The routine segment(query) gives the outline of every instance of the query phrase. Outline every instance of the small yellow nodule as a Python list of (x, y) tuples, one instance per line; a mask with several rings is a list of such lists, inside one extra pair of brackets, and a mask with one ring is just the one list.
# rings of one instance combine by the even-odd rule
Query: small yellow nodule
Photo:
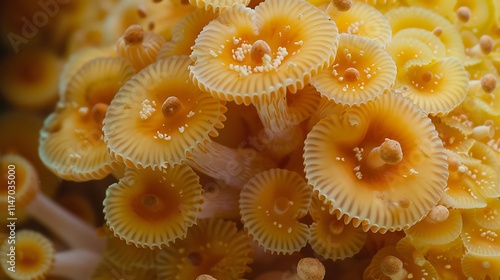
[(388, 256), (387, 256), (381, 261), (380, 266), (382, 273), (393, 280), (395, 280), (404, 279), (408, 274), (406, 270), (404, 269), (402, 261), (398, 258), (394, 256), (390, 255)]
[(400, 163), (403, 157), (402, 149), (398, 141), (386, 138), (381, 145), (374, 148), (369, 152), (367, 160), (368, 165), (372, 168), (377, 168), (382, 166), (386, 164), (394, 165)]
[(462, 6), (458, 8), (456, 12), (457, 17), (460, 22), (465, 23), (469, 21), (471, 16), (471, 10), (466, 6)]
[(141, 43), (144, 39), (144, 32), (143, 28), (139, 25), (130, 25), (126, 30), (123, 36), (125, 40), (128, 44)]
[(162, 105), (162, 113), (165, 118), (173, 116), (182, 109), (183, 105), (181, 100), (175, 96), (169, 96), (164, 102)]
[(438, 37), (442, 35), (443, 29), (444, 28), (437, 26), (439, 27), (434, 28), (432, 32), (434, 35)]
[(492, 37), (488, 35), (484, 35), (480, 37), (479, 41), (479, 45), (481, 50), (483, 54), (488, 55), (493, 49), (494, 41)]
[(410, 207), (412, 203), (410, 199), (406, 198), (402, 198), (397, 201), (397, 206), (401, 208), (406, 209)]
[(137, 9), (138, 16), (142, 19), (146, 18), (148, 14), (147, 15), (147, 11), (145, 7), (141, 5)]
[(441, 223), (445, 221), (449, 216), (449, 209), (442, 205), (435, 205), (431, 210), (425, 218), (425, 221), (432, 224)]
[(421, 79), (423, 79), (421, 80), (425, 82), (429, 82), (431, 81), (433, 77), (433, 73), (429, 71), (427, 71), (423, 73)]
[(486, 74), (480, 79), (480, 83), (481, 87), (486, 93), (490, 93), (494, 91), (496, 87), (497, 80), (494, 74)]
[(348, 82), (355, 82), (359, 80), (360, 79), (360, 75), (359, 71), (355, 68), (349, 67), (344, 72), (344, 80), (346, 80)]
[(494, 41), (492, 37), (488, 35), (484, 35), (482, 36), (481, 36), (477, 44), (472, 47), (468, 49), (466, 49), (466, 52), (468, 56), (477, 56), (481, 57), (482, 56), (487, 55), (492, 52), (494, 45)]
[(352, 7), (353, 3), (353, 1), (351, 0), (332, 0), (333, 5), (340, 11), (347, 11)]
[(256, 40), (253, 44), (250, 52), (252, 61), (256, 62), (257, 63), (262, 63), (263, 59), (263, 58), (266, 54), (270, 56), (271, 54), (271, 49), (269, 45), (265, 41), (261, 40)]

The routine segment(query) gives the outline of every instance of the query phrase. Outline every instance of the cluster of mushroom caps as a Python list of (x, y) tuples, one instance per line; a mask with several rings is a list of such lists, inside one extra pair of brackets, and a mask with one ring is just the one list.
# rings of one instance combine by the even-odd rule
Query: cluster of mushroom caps
[[(14, 153), (2, 156), (2, 174), (14, 161), (24, 177), (18, 188), (18, 205), (61, 239), (70, 250), (58, 253), (50, 240), (38, 232), (26, 230), (18, 233), (18, 247), (32, 255), (24, 264), (28, 274), (9, 274), (5, 260), (0, 265), (12, 279), (43, 279), (47, 274), (78, 279), (108, 279), (125, 274), (138, 279), (438, 279), (498, 279), (500, 275), (500, 139), (495, 135), (500, 125), (500, 89), (495, 86), (500, 72), (500, 5), (495, 1), (374, 1), (307, 1), (301, 0), (227, 1), (191, 0), (187, 3), (168, 2), (170, 14), (179, 13), (177, 22), (146, 21), (130, 25), (111, 47), (83, 48), (68, 59), (60, 76), (58, 104), (42, 125), (38, 147), (41, 160), (59, 178), (77, 183), (113, 177), (117, 180), (106, 188), (103, 206), (105, 225), (97, 230), (68, 214), (38, 189), (37, 170), (27, 160)], [(154, 31), (163, 24), (171, 33)], [(1, 251), (10, 247), (5, 239)], [(85, 265), (73, 261), (83, 258)], [(145, 10), (138, 11), (147, 19)]]

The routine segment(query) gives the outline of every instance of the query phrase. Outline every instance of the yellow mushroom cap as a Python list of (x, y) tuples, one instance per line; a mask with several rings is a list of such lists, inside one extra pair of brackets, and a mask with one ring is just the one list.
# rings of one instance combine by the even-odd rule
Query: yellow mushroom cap
[(408, 0), (405, 2), (409, 5), (408, 6), (425, 8), (427, 10), (432, 11), (439, 14), (444, 17), (448, 17), (452, 15), (453, 13), (453, 9), (455, 6), (457, 2), (457, 0), (438, 0), (430, 2), (425, 0)]
[(486, 256), (479, 254), (469, 252), (464, 254), (461, 264), (462, 264), (462, 269), (464, 274), (471, 279), (496, 279), (500, 278), (500, 259), (498, 255), (494, 256)]
[(318, 107), (321, 100), (321, 95), (312, 85), (308, 84), (303, 89), (299, 90), (294, 94), (287, 92), (286, 97), (287, 107), (290, 120), (291, 124), (298, 124), (311, 116), (315, 112)]
[(216, 20), (207, 24), (196, 40), (191, 57), (195, 64), (190, 67), (190, 76), (196, 85), (221, 99), (247, 105), (264, 96), (269, 96), (287, 89), (294, 93), (305, 86), (313, 75), (333, 62), (338, 42), (338, 34), (336, 25), (325, 13), (306, 1), (266, 0), (253, 10), (240, 5), (235, 6), (219, 16)]
[(23, 109), (30, 109), (41, 110), (53, 105), (57, 100), (58, 97), (57, 90), (59, 78), (59, 72), (61, 69), (60, 61), (55, 52), (41, 49), (34, 49), (30, 50), (24, 50), (20, 53), (15, 55), (9, 56), (0, 62), (0, 92), (6, 100), (15, 107)]
[(425, 64), (414, 64), (409, 66), (404, 73), (404, 79), (396, 80), (396, 87), (402, 95), (411, 99), (425, 112), (432, 115), (442, 116), (455, 108), (464, 101), (467, 94), (468, 82), (468, 76), (461, 61), (457, 58), (453, 57), (448, 57), (435, 61)]
[(160, 60), (150, 65), (131, 78), (119, 91), (109, 106), (103, 125), (104, 138), (113, 157), (127, 166), (134, 168), (158, 168), (181, 163), (186, 157), (186, 153), (191, 151), (212, 136), (217, 136), (217, 129), (222, 128), (222, 122), (226, 119), (223, 113), (227, 110), (222, 103), (208, 94), (201, 91), (188, 80), (188, 67), (190, 60), (186, 57), (172, 57), (172, 58)]
[[(427, 244), (424, 240), (415, 240), (408, 236), (399, 240), (396, 246), (397, 251), (403, 255), (408, 261), (412, 261), (417, 265), (421, 265), (425, 266), (430, 264), (438, 275), (434, 278), (429, 276), (430, 279), (465, 279), (462, 272), (461, 261), (464, 251), (463, 244), (461, 238), (459, 237), (445, 244), (435, 245), (437, 244)], [(418, 242), (423, 241), (423, 245)], [(413, 275), (407, 274), (411, 277)]]
[(394, 60), (398, 69), (397, 74), (398, 79), (402, 79), (406, 71), (404, 71), (408, 64), (417, 64), (430, 63), (433, 58), (432, 50), (423, 42), (419, 40), (414, 38), (400, 37), (394, 37), (391, 41), (387, 47), (386, 50), (391, 56)]
[[(320, 121), (307, 136), (304, 149), (304, 160), (306, 177), (320, 197), (331, 204), (330, 213), (338, 209), (340, 217), (344, 215), (345, 222), (356, 221), (355, 226), (362, 224), (364, 230), (381, 231), (406, 229), (424, 217), (431, 208), (436, 204), (443, 193), (448, 175), (448, 165), (444, 148), (429, 118), (409, 100), (396, 93), (387, 93), (365, 104), (347, 109), (341, 116), (333, 115)], [(389, 138), (399, 142), (403, 156), (401, 162), (394, 164), (373, 164), (369, 153)]]
[(469, 169), (464, 176), (465, 177), (464, 181), (469, 181), (476, 186), (474, 192), (483, 197), (487, 199), (492, 198), (500, 198), (500, 189), (499, 182), (500, 178), (498, 173), (498, 169), (493, 168), (487, 165), (481, 164), (471, 164), (473, 163), (466, 165)]
[(337, 24), (340, 33), (344, 33), (361, 36), (374, 41), (384, 49), (391, 40), (392, 30), (387, 20), (381, 12), (372, 6), (358, 1), (353, 1), (351, 8), (347, 11), (340, 11), (334, 8), (333, 1), (331, 1), (326, 11), (326, 12)]
[(210, 11), (214, 13), (218, 13), (220, 14), (233, 7), (239, 4), (246, 6), (250, 3), (250, 0), (195, 0), (189, 0), (189, 3), (194, 6), (198, 8), (204, 9), (206, 11)]
[(67, 103), (65, 107), (60, 107), (47, 117), (40, 133), (39, 150), (40, 158), (47, 167), (60, 178), (73, 181), (86, 181), (96, 179), (102, 179), (118, 168), (118, 164), (112, 159), (106, 149), (106, 145), (103, 140), (103, 135), (100, 122), (96, 122), (89, 111), (88, 107), (81, 107), (75, 103)]
[[(0, 178), (3, 186), (0, 192), (1, 205), (7, 210), (9, 204), (9, 210), (11, 209), (10, 202), (16, 203), (12, 205), (19, 207), (19, 209), (23, 209), (35, 198), (39, 191), (39, 177), (33, 165), (26, 159), (20, 155), (14, 154), (7, 154), (0, 156)], [(8, 217), (16, 217), (12, 215)], [(15, 213), (15, 208), (12, 213)]]
[[(457, 153), (464, 155), (469, 159), (471, 164), (482, 164), (490, 167), (495, 170), (499, 170), (500, 166), (500, 160), (498, 157), (496, 152), (491, 147), (486, 144), (471, 138), (468, 138), (460, 143), (456, 148)], [(495, 192), (495, 189), (490, 191)], [(493, 180), (494, 183), (497, 180)]]
[(72, 54), (65, 63), (61, 71), (59, 81), (59, 102), (64, 102), (65, 100), (64, 94), (66, 93), (66, 89), (70, 80), (81, 68), (92, 60), (97, 58), (104, 57), (114, 57), (117, 55), (115, 51), (110, 48), (106, 48), (88, 47), (89, 48), (84, 48)]
[(124, 240), (114, 236), (113, 232), (106, 228), (106, 243), (103, 256), (103, 260), (117, 266), (126, 267), (130, 269), (148, 269), (155, 268), (155, 261), (161, 251), (159, 250), (152, 250), (149, 248), (139, 248), (132, 244), (128, 245)]
[(474, 208), (461, 211), (462, 215), (464, 215), (468, 219), (474, 221), (481, 226), (488, 229), (499, 230), (500, 228), (500, 200), (496, 198), (487, 199), (487, 203), (485, 207), (478, 208)]
[(161, 46), (165, 43), (165, 39), (160, 34), (145, 30), (139, 25), (131, 25), (126, 29), (124, 33), (117, 41), (116, 46), (118, 54), (128, 60), (138, 72), (141, 68), (142, 69), (156, 60)]
[(45, 122), (40, 134), (39, 153), (41, 158), (47, 167), (60, 177), (67, 180), (82, 181), (94, 179), (102, 179), (118, 167), (108, 153), (101, 129), (103, 120), (108, 106), (121, 86), (133, 75), (134, 71), (130, 64), (123, 58), (116, 58), (100, 57), (92, 60), (84, 65), (73, 75), (69, 81), (64, 95), (65, 103), (60, 103), (54, 112), (46, 118)]
[(396, 246), (396, 250), (401, 254), (414, 262), (415, 264), (420, 265), (425, 263), (426, 259), (424, 254), (428, 251), (425, 250), (431, 246), (429, 245), (423, 245), (416, 242), (420, 241), (422, 240), (415, 240), (408, 236), (405, 236), (397, 241)]
[[(143, 24), (146, 26), (147, 24), (143, 18), (141, 18), (141, 13), (138, 12), (140, 6), (138, 2), (134, 0), (125, 0), (117, 3), (113, 6), (107, 14), (102, 23), (103, 27), (102, 27), (106, 44), (115, 44), (116, 42), (129, 26), (135, 24)], [(169, 0), (164, 2), (170, 2)], [(147, 2), (141, 2), (144, 4)]]
[(349, 106), (361, 104), (373, 99), (393, 86), (397, 70), (395, 63), (388, 53), (383, 50), (378, 44), (371, 40), (360, 36), (345, 34), (340, 34), (340, 40), (336, 57), (332, 65), (320, 72), (312, 78), (311, 83), (320, 93), (329, 97), (337, 103), (349, 105)]
[(435, 125), (439, 135), (443, 142), (443, 145), (448, 149), (452, 150), (463, 141), (466, 139), (469, 133), (470, 127), (464, 125), (460, 122), (458, 117), (449, 114), (442, 117), (430, 116), (433, 123)]
[(333, 114), (340, 115), (343, 110), (344, 109), (348, 107), (347, 105), (343, 105), (336, 103), (331, 99), (328, 97), (324, 95), (322, 95), (319, 103), (316, 109), (316, 110), (311, 116), (308, 121), (307, 127), (307, 131), (310, 131), (314, 125), (315, 125), (321, 120)]
[(94, 271), (92, 275), (91, 280), (100, 280), (121, 279), (125, 280), (129, 278), (140, 279), (156, 279), (158, 272), (157, 274), (156, 268), (139, 268), (135, 267), (131, 268), (120, 264), (115, 264), (106, 260), (102, 260), (98, 265)]
[[(486, 206), (486, 201), (480, 192), (478, 183), (487, 187), (492, 183), (496, 185), (490, 177), (496, 172), (480, 174), (477, 168), (478, 166), (485, 167), (480, 165), (475, 161), (462, 154), (447, 150), (448, 158), (450, 165), (448, 181), (446, 187), (446, 191), (441, 199), (441, 203), (449, 207), (461, 209), (482, 208)], [(475, 174), (471, 174), (473, 170)]]
[(468, 21), (463, 24), (462, 29), (466, 29), (478, 34), (493, 33), (494, 28), (495, 24), (498, 24), (498, 2), (490, 0), (482, 1), (473, 0), (471, 1), (456, 1), (459, 3), (454, 7), (457, 8), (461, 5), (467, 7), (470, 13), (470, 17)]
[(459, 211), (455, 209), (448, 209), (445, 213), (438, 211), (445, 206), (439, 205), (432, 208), (427, 217), (422, 220), (405, 231), (408, 236), (415, 240), (416, 238), (420, 243), (437, 244), (444, 244), (449, 243), (455, 239), (460, 235), (462, 228), (462, 218)]
[(406, 279), (411, 276), (415, 279), (438, 279), (437, 273), (433, 266), (429, 262), (424, 260), (422, 263), (417, 263), (408, 256), (406, 256), (397, 250), (395, 246), (386, 246), (378, 251), (373, 257), (371, 262), (364, 272), (363, 279), (385, 279), (389, 278), (394, 279)]
[(415, 240), (407, 236), (398, 242), (397, 247), (400, 252), (408, 256), (412, 256), (416, 263), (422, 263), (426, 260), (432, 264), (439, 275), (441, 279), (461, 279), (463, 276), (461, 263), (461, 259), (464, 253), (464, 249), (462, 239), (459, 237), (452, 241), (445, 244), (441, 244), (439, 245), (426, 243), (425, 240)]
[(446, 51), (447, 56), (453, 56), (461, 60), (465, 59), (464, 46), (460, 34), (453, 24), (452, 24), (444, 17), (432, 11), (417, 7), (399, 7), (389, 11), (385, 14), (392, 28), (393, 34), (395, 34), (401, 30), (407, 28), (421, 28), (429, 31), (433, 31), (438, 27), (441, 31), (438, 37), (445, 44), (447, 52)]
[(400, 4), (397, 0), (363, 0), (359, 1), (370, 5), (376, 8), (381, 11), (385, 11), (388, 9), (394, 8), (400, 6), (401, 2)]
[(282, 169), (270, 169), (270, 170), (259, 173), (249, 180), (242, 190), (240, 196), (240, 213), (243, 224), (249, 235), (265, 249), (278, 254), (290, 254), (298, 251), (305, 246), (309, 236), (309, 228), (298, 220), (306, 214), (311, 201), (311, 189), (300, 175), (294, 172)]
[(407, 39), (415, 39), (420, 41), (426, 44), (432, 51), (433, 56), (437, 59), (440, 59), (446, 56), (446, 47), (436, 35), (431, 31), (421, 28), (406, 28), (401, 30), (394, 34), (392, 39), (406, 38)]
[(337, 219), (334, 214), (330, 214), (328, 210), (329, 206), (325, 205), (316, 198), (314, 198), (310, 211), (316, 212), (311, 214), (314, 222), (310, 227), (311, 232), (311, 236), (308, 242), (315, 253), (326, 259), (338, 260), (342, 260), (346, 258), (351, 257), (360, 252), (365, 243), (367, 235), (360, 227), (356, 228), (351, 224), (346, 224), (341, 220)]
[(191, 47), (194, 45), (196, 37), (209, 22), (218, 16), (218, 14), (200, 9), (198, 9), (187, 15), (175, 25), (172, 31), (172, 39), (161, 46), (157, 59), (161, 59), (176, 55), (191, 55)]
[(184, 18), (189, 14), (197, 10), (197, 8), (191, 5), (187, 5), (187, 1), (183, 0), (176, 0), (172, 1), (163, 1), (160, 3), (155, 3), (150, 1), (146, 1), (145, 4), (149, 6), (149, 11), (144, 23), (143, 22), (143, 27), (147, 27), (151, 31), (158, 33), (162, 36), (167, 40), (171, 39), (173, 35), (173, 30), (175, 26), (178, 22)]
[(91, 110), (97, 104), (101, 103), (109, 105), (120, 88), (134, 73), (134, 69), (126, 59), (119, 57), (99, 57), (93, 59), (86, 63), (70, 77), (64, 95), (65, 102), (70, 103), (75, 102), (77, 106)]
[(250, 271), (248, 264), (252, 262), (251, 254), (252, 254), (251, 242), (243, 231), (238, 231), (235, 222), (214, 218), (209, 219), (200, 219), (197, 224), (189, 229), (185, 239), (179, 240), (162, 251), (157, 258), (158, 272), (159, 279), (194, 279), (202, 274), (208, 274), (217, 279), (238, 279), (246, 272)]
[(106, 223), (116, 237), (136, 246), (151, 249), (164, 247), (179, 238), (185, 237), (189, 227), (195, 223), (201, 209), (202, 199), (202, 188), (199, 182), (199, 178), (189, 166), (183, 164), (163, 170), (154, 171), (149, 169), (140, 170), (130, 169), (126, 170), (125, 177), (118, 182), (108, 187), (103, 203)]
[(7, 254), (11, 254), (11, 247), (14, 247), (8, 240), (4, 240), (0, 248), (1, 256), (1, 265), (4, 272), (12, 279), (19, 280), (34, 279), (32, 280), (44, 279), (47, 275), (52, 267), (54, 261), (55, 251), (52, 242), (40, 233), (30, 230), (26, 230), (25, 229), (17, 232), (15, 236), (15, 250), (14, 252), (15, 256), (13, 260), (15, 264), (15, 272), (9, 271), (9, 262), (13, 259)]
[(462, 239), (467, 252), (488, 256), (498, 256), (500, 253), (500, 229), (488, 229), (474, 221), (464, 217), (463, 228), (461, 234)]

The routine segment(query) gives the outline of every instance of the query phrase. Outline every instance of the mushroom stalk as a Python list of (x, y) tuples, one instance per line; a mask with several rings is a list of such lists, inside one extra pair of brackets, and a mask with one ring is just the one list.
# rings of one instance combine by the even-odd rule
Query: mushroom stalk
[(45, 195), (43, 193), (39, 192), (26, 208), (27, 213), (41, 223), (60, 238), (72, 248), (83, 248), (91, 250), (100, 254), (104, 249), (104, 240), (98, 237), (96, 230), (60, 206)]
[(398, 141), (386, 138), (381, 145), (374, 148), (369, 152), (367, 160), (367, 164), (372, 168), (377, 168), (382, 166), (386, 164), (394, 165), (399, 163), (403, 157), (403, 153), (400, 145)]
[(253, 149), (234, 149), (220, 144), (213, 141), (207, 141), (204, 146), (194, 150), (186, 160), (191, 167), (211, 177), (222, 181), (224, 185), (235, 187), (241, 189), (249, 179), (259, 172), (272, 168), (270, 161)]
[(235, 188), (228, 188), (214, 182), (210, 182), (204, 186), (203, 201), (201, 208), (202, 210), (198, 217), (199, 218), (209, 218), (214, 217), (228, 219), (239, 219), (239, 204), (238, 202), (240, 194), (240, 190)]
[(471, 136), (475, 139), (477, 140), (481, 140), (487, 138), (488, 138), (490, 139), (494, 137), (495, 131), (494, 126), (480, 125), (473, 128)]
[(285, 94), (281, 93), (277, 93), (276, 95), (272, 95), (268, 97), (265, 97), (258, 101), (253, 103), (257, 110), (257, 112), (265, 130), (269, 131), (272, 135), (272, 139), (271, 144), (266, 147), (269, 152), (275, 157), (279, 158), (289, 153), (299, 146), (303, 140), (302, 135), (298, 127), (299, 123), (293, 121), (289, 114), (288, 107)]
[(73, 280), (85, 280), (90, 279), (95, 269), (99, 263), (101, 259), (100, 255), (90, 251), (81, 249), (74, 249), (70, 250), (56, 253), (54, 259), (54, 263), (52, 268), (49, 274), (53, 276), (61, 277)]
[(297, 123), (292, 123), (292, 120), (289, 115), (288, 108), (286, 100), (286, 95), (282, 93), (277, 93), (276, 96), (271, 95), (271, 96), (262, 98), (259, 102), (253, 103), (256, 108), (259, 116), (265, 128), (271, 129), (273, 132), (277, 132), (284, 131), (291, 127), (291, 126), (298, 125)]

